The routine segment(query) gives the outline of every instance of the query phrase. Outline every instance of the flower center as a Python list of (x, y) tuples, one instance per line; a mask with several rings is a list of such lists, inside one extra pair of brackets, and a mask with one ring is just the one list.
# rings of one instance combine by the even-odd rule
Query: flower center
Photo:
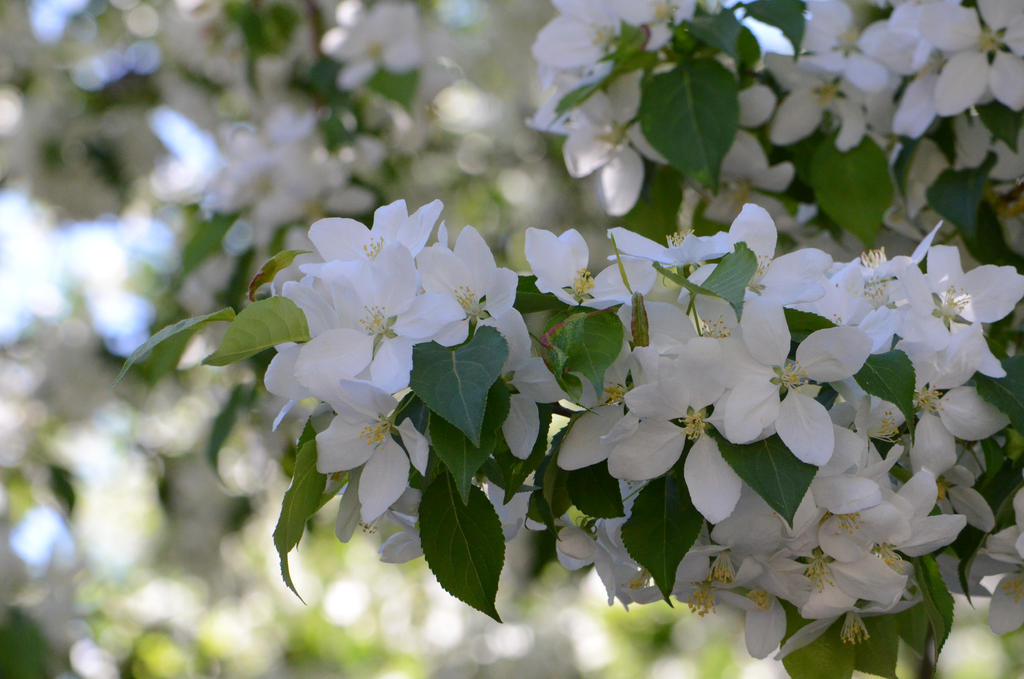
[(891, 410), (886, 410), (883, 415), (877, 427), (873, 430), (869, 431), (869, 437), (889, 441), (894, 441), (898, 433), (898, 427), (896, 423), (895, 418)]
[(839, 525), (840, 530), (847, 532), (847, 534), (852, 535), (860, 528), (859, 521), (860, 517), (859, 512), (839, 514), (834, 515)]
[(829, 564), (832, 560), (831, 557), (826, 556), (820, 548), (815, 548), (803, 574), (810, 579), (819, 593), (823, 592), (826, 585), (833, 586), (835, 585)]
[(622, 402), (625, 394), (628, 391), (626, 387), (617, 383), (612, 383), (605, 386), (601, 403), (601, 405), (615, 405)]
[(1018, 573), (1007, 578), (998, 586), (1008, 596), (1013, 598), (1014, 603), (1019, 603), (1024, 595), (1024, 573)]
[(884, 247), (873, 249), (861, 253), (860, 258), (863, 266), (872, 269), (877, 269), (881, 264), (886, 262), (887, 258)]
[(455, 297), (468, 316), (473, 317), (479, 317), (482, 313), (481, 300), (467, 285), (461, 285), (454, 289)]
[(830, 82), (822, 85), (814, 91), (817, 96), (819, 105), (823, 107), (827, 105), (840, 96), (839, 88), (837, 82)]
[(362, 247), (365, 256), (371, 261), (376, 259), (383, 247), (384, 243), (383, 238), (377, 237), (379, 238), (372, 239)]
[(394, 322), (395, 318), (393, 317), (389, 319), (385, 314), (384, 308), (380, 306), (364, 306), (365, 316), (359, 321), (366, 333), (378, 337), (393, 337), (394, 333), (390, 329)]
[(859, 614), (850, 611), (846, 616), (842, 626), (840, 638), (844, 644), (856, 644), (867, 640), (870, 636)]
[(963, 289), (951, 285), (940, 295), (933, 294), (933, 298), (936, 308), (931, 314), (943, 320), (947, 325), (961, 314), (970, 303), (970, 295)]
[(905, 564), (901, 556), (895, 550), (894, 546), (888, 543), (880, 543), (873, 548), (872, 552), (879, 556), (887, 566), (898, 572), (902, 573), (905, 568)]
[(940, 408), (940, 400), (941, 396), (937, 389), (930, 388), (918, 390), (914, 396), (914, 404), (916, 409), (927, 412), (937, 413)]
[(987, 26), (982, 29), (977, 45), (978, 49), (983, 52), (989, 53), (993, 53), (999, 50), (1003, 42), (1000, 36), (1001, 31), (995, 31)]
[(675, 14), (675, 9), (670, 2), (657, 2), (654, 11), (654, 19), (658, 21), (672, 21)]
[(678, 247), (682, 245), (687, 237), (693, 233), (691, 228), (686, 230), (666, 235), (667, 245), (670, 247)]
[(700, 332), (701, 336), (717, 338), (726, 338), (731, 336), (731, 331), (724, 319), (721, 316), (715, 320), (700, 319)]
[(578, 303), (582, 303), (588, 297), (590, 292), (594, 287), (594, 280), (593, 276), (586, 267), (578, 269), (573, 280), (571, 293)]
[(778, 385), (781, 391), (788, 390), (797, 390), (809, 380), (806, 370), (798, 362), (788, 360), (784, 366), (777, 366), (773, 368), (776, 377), (771, 378), (771, 383)]
[(706, 413), (704, 409), (696, 411), (690, 406), (686, 416), (682, 418), (684, 435), (689, 439), (695, 441), (701, 438), (704, 434), (707, 428)]
[(718, 583), (728, 585), (733, 583), (735, 579), (735, 570), (728, 551), (722, 551), (716, 558), (711, 566), (710, 575), (711, 580)]
[(380, 415), (376, 420), (365, 425), (361, 431), (360, 438), (366, 441), (368, 445), (376, 447), (385, 441), (391, 434), (393, 427), (392, 421), (386, 416)]
[(716, 612), (716, 600), (712, 586), (712, 581), (708, 579), (698, 583), (693, 583), (694, 587), (694, 591), (687, 600), (687, 604), (691, 612), (703, 617), (707, 614)]
[(764, 589), (755, 589), (747, 593), (746, 597), (750, 600), (760, 609), (765, 611), (770, 610), (773, 604), (772, 598)]

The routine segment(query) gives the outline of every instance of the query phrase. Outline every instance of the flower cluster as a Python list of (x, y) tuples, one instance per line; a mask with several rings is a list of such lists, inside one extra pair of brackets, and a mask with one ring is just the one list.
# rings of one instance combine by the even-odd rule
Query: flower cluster
[[(748, 203), (727, 231), (710, 236), (678, 233), (664, 246), (619, 227), (608, 232), (617, 254), (605, 269), (592, 272), (587, 244), (578, 232), (526, 231), (526, 254), (534, 279), (499, 267), (481, 235), (467, 226), (452, 244), (442, 223), (435, 244), (426, 245), (443, 206), (436, 200), (410, 215), (401, 201), (378, 209), (371, 230), (351, 219), (322, 219), (309, 229), (317, 253), (298, 266), (303, 276), (279, 289), (308, 319), (310, 341), (280, 345), (266, 375), (267, 388), (292, 403), (312, 397), (327, 404), (334, 417), (316, 436), (316, 467), (321, 474), (347, 477), (338, 517), (338, 536), (346, 541), (359, 523), (369, 528), (386, 516), (400, 527), (381, 547), (384, 561), (405, 561), (425, 553), (432, 519), (418, 512), (426, 487), (444, 470), (485, 492), (507, 541), (521, 530), (555, 530), (559, 560), (570, 569), (593, 563), (612, 601), (645, 603), (672, 595), (702, 616), (728, 604), (747, 612), (747, 648), (759, 658), (778, 648), (786, 631), (785, 601), (811, 622), (785, 641), (783, 655), (811, 641), (842, 617), (842, 640), (855, 643), (870, 634), (863, 619), (910, 609), (923, 597), (918, 560), (949, 545), (968, 524), (988, 533), (997, 523), (988, 502), (973, 486), (986, 469), (978, 444), (1004, 430), (1008, 417), (979, 394), (978, 381), (1003, 379), (1007, 373), (986, 342), (984, 326), (1008, 316), (1024, 294), (1024, 277), (1009, 266), (984, 265), (964, 272), (957, 249), (924, 240), (912, 255), (888, 258), (882, 249), (845, 263), (810, 247), (776, 256), (777, 227), (765, 209)], [(465, 385), (417, 385), (417, 348), (431, 342), (453, 365), (487, 328), (496, 329), (507, 349), (498, 375), (483, 386), (505, 395), (486, 404), (505, 402), (455, 463), (433, 419), (452, 420), (446, 405), (437, 409), (429, 394), (440, 387), (459, 399)], [(648, 520), (646, 505), (667, 483), (686, 499), (696, 526), (673, 573), (662, 573), (649, 563), (629, 523)], [(996, 632), (1020, 626), (1024, 608), (998, 612), (1020, 602), (1020, 525), (990, 538), (987, 552), (1017, 569), (1000, 585), (993, 611)], [(546, 486), (582, 470), (608, 476), (619, 515), (596, 512), (570, 484), (571, 503), (561, 505)], [(532, 462), (521, 486), (494, 470)], [(413, 403), (422, 398), (430, 415), (415, 417)], [(547, 472), (538, 468), (537, 445), (547, 453)], [(472, 451), (484, 453), (467, 472)], [(587, 324), (601, 322), (602, 337)]]
[[(601, 202), (609, 215), (625, 215), (637, 201), (645, 181), (645, 164), (669, 164), (687, 175), (694, 169), (672, 157), (671, 141), (646, 140), (644, 118), (655, 119), (661, 112), (647, 109), (648, 93), (668, 67), (711, 56), (731, 74), (732, 85), (719, 83), (720, 95), (702, 97), (695, 107), (714, 108), (720, 118), (720, 100), (738, 106), (737, 122), (721, 122), (724, 158), (701, 183), (713, 190), (700, 196), (708, 220), (728, 224), (746, 201), (763, 205), (783, 228), (811, 218), (814, 209), (799, 210), (780, 197), (799, 178), (800, 143), (824, 134), (842, 154), (869, 140), (887, 153), (900, 194), (889, 205), (886, 223), (912, 234), (937, 221), (933, 213), (921, 214), (926, 205), (925, 191), (943, 170), (979, 169), (993, 155), (983, 172), (998, 185), (1024, 173), (1020, 125), (1001, 126), (996, 120), (1019, 121), (1024, 104), (1024, 6), (1013, 0), (878, 2), (871, 8), (857, 0), (807, 0), (805, 29), (794, 33), (791, 22), (805, 24), (797, 2), (792, 17), (761, 13), (757, 2), (722, 8), (719, 3), (693, 0), (630, 2), (605, 1), (590, 3), (553, 2), (560, 13), (540, 31), (532, 48), (543, 80), (555, 93), (532, 121), (539, 128), (567, 135), (564, 152), (567, 169), (574, 178), (598, 173)], [(774, 45), (796, 51), (758, 55), (746, 19), (774, 22), (790, 41)], [(1000, 216), (1016, 214), (1009, 204)], [(701, 83), (694, 77), (690, 85), (696, 92)], [(714, 137), (709, 127), (700, 136)]]

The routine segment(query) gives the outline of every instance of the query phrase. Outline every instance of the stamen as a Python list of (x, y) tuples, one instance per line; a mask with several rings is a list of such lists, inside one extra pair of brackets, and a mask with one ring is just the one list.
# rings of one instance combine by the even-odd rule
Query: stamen
[(841, 640), (844, 644), (857, 644), (867, 640), (870, 636), (859, 614), (850, 611), (846, 616), (843, 623), (840, 636)]
[(687, 604), (691, 612), (703, 617), (707, 614), (716, 612), (716, 607), (717, 603), (712, 586), (712, 581), (710, 579), (697, 583), (692, 583), (694, 586), (694, 591), (688, 599)]
[(888, 543), (882, 543), (875, 546), (871, 551), (879, 556), (887, 566), (900, 573), (903, 573), (906, 567), (903, 559), (895, 550), (894, 546)]
[(371, 260), (375, 260), (383, 248), (384, 243), (383, 238), (376, 238), (363, 245), (363, 250), (366, 257)]
[(613, 383), (605, 386), (601, 403), (601, 405), (615, 405), (621, 403), (627, 390), (622, 384)]
[(368, 445), (377, 446), (384, 442), (392, 432), (393, 426), (391, 420), (382, 414), (377, 420), (364, 426), (360, 434), (360, 438), (364, 439)]
[(735, 579), (735, 570), (728, 550), (720, 553), (713, 562), (710, 572), (710, 579), (715, 582), (728, 585), (733, 583)]
[(572, 283), (572, 294), (578, 303), (582, 303), (589, 295), (594, 286), (594, 278), (587, 268), (582, 268), (577, 271), (574, 279)]
[(803, 574), (810, 579), (819, 593), (823, 592), (826, 585), (833, 586), (835, 585), (829, 564), (833, 559), (825, 555), (820, 548), (815, 548)]
[(1013, 598), (1014, 603), (1019, 603), (1024, 595), (1024, 573), (1017, 573), (1017, 574), (1007, 578), (999, 585), (1000, 589), (1008, 596)]
[(690, 406), (686, 416), (682, 418), (684, 434), (689, 439), (695, 441), (700, 439), (704, 434), (707, 428), (706, 413), (705, 408), (695, 412)]

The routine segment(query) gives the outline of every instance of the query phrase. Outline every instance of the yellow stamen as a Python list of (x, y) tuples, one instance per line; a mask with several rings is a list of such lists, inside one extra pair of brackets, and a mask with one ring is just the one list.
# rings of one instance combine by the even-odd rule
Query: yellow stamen
[(388, 417), (381, 415), (377, 420), (364, 426), (360, 434), (360, 438), (364, 439), (368, 445), (377, 446), (384, 442), (390, 435), (394, 425)]
[(377, 238), (375, 239), (371, 239), (368, 243), (363, 245), (363, 251), (366, 257), (371, 260), (375, 260), (383, 248), (384, 243), (383, 238)]
[(716, 612), (716, 600), (710, 579), (697, 583), (693, 583), (694, 587), (694, 591), (688, 599), (687, 604), (691, 612), (703, 617), (707, 614)]
[(578, 303), (582, 303), (588, 296), (594, 285), (594, 278), (587, 268), (582, 268), (577, 271), (574, 279), (572, 283), (572, 294)]
[(762, 589), (755, 589), (747, 593), (746, 597), (754, 603), (759, 609), (767, 611), (771, 609), (774, 603), (771, 595)]
[(852, 612), (846, 614), (842, 627), (840, 638), (844, 644), (856, 644), (868, 640), (870, 636), (859, 614)]
[(689, 439), (695, 441), (701, 438), (707, 429), (706, 412), (704, 409), (697, 411), (690, 407), (686, 416), (682, 418), (684, 434)]
[(728, 551), (723, 551), (717, 556), (712, 565), (710, 572), (710, 579), (715, 582), (728, 585), (733, 583), (735, 579), (735, 570)]
[(819, 593), (823, 592), (826, 585), (833, 586), (835, 585), (829, 564), (833, 559), (825, 555), (820, 548), (815, 548), (803, 574), (810, 579)]
[(1019, 573), (1015, 575), (1007, 578), (999, 586), (1007, 596), (1012, 597), (1015, 603), (1019, 603), (1024, 595), (1024, 573)]
[(613, 383), (605, 386), (601, 405), (615, 405), (621, 403), (627, 390), (622, 384)]
[(903, 573), (905, 569), (905, 563), (901, 556), (896, 552), (894, 546), (888, 543), (882, 543), (875, 546), (872, 551), (881, 558), (886, 565), (899, 573)]
[(917, 391), (914, 396), (914, 404), (916, 409), (927, 412), (936, 413), (941, 409), (940, 400), (942, 395), (935, 389), (930, 388)]

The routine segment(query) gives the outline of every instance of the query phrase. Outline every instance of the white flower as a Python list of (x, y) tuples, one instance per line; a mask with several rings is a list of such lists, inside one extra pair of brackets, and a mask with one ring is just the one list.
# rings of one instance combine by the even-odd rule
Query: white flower
[(398, 73), (408, 72), (420, 64), (421, 56), (419, 18), (416, 3), (382, 0), (375, 3), (366, 11), (350, 12), (352, 3), (342, 3), (338, 8), (339, 26), (327, 32), (321, 42), (324, 52), (346, 63), (338, 74), (337, 83), (342, 90), (353, 90), (371, 79), (380, 67)]

